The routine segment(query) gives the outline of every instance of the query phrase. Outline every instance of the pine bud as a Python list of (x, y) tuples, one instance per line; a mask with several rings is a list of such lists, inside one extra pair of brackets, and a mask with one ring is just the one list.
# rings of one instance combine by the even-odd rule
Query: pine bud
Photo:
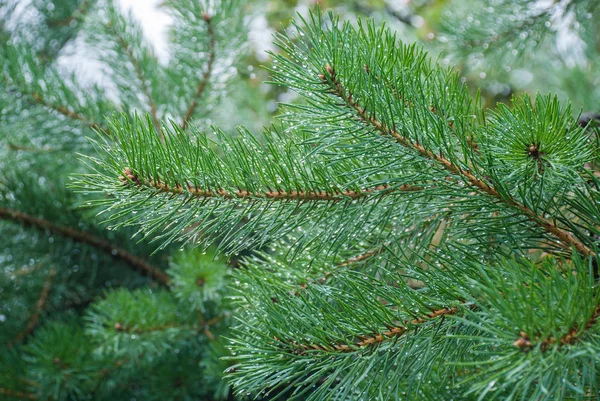
[(333, 77), (335, 74), (335, 72), (332, 66), (328, 63), (327, 62), (326, 68), (327, 72)]

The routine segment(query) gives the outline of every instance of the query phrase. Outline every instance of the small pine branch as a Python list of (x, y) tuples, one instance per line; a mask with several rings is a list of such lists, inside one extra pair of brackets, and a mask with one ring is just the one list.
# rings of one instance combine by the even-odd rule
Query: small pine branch
[(7, 344), (8, 348), (12, 348), (16, 344), (20, 343), (23, 339), (32, 333), (36, 326), (39, 320), (47, 301), (56, 273), (56, 269), (51, 269), (45, 282), (44, 283), (43, 287), (33, 313), (29, 319), (26, 326), (12, 341)]
[(202, 18), (207, 27), (208, 43), (208, 58), (204, 72), (200, 81), (198, 84), (194, 97), (190, 102), (180, 127), (185, 130), (196, 110), (199, 102), (208, 86), (209, 81), (212, 75), (216, 56), (216, 42), (214, 29), (211, 21), (212, 17), (208, 13), (203, 13)]
[(152, 266), (147, 262), (141, 258), (132, 254), (124, 249), (113, 244), (105, 240), (86, 232), (77, 230), (69, 227), (63, 227), (46, 220), (17, 211), (5, 208), (0, 208), (0, 218), (13, 221), (22, 224), (34, 227), (41, 230), (46, 230), (71, 239), (94, 247), (108, 254), (114, 258), (119, 259), (125, 262), (134, 269), (146, 274), (159, 283), (165, 286), (169, 285), (169, 279), (167, 275), (157, 268)]

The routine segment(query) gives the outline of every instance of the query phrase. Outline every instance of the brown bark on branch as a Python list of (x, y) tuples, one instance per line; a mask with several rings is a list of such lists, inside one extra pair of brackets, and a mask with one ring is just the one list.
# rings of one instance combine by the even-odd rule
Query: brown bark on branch
[(215, 47), (216, 49), (216, 40), (211, 17), (207, 14), (203, 14), (203, 19), (207, 25), (207, 31), (209, 43), (208, 46), (208, 54), (209, 52), (206, 68), (196, 90), (195, 96), (190, 103), (187, 109), (181, 125), (182, 130), (186, 129), (198, 105), (199, 100), (201, 99), (207, 87), (213, 72), (214, 64), (216, 56)]
[(386, 126), (373, 115), (369, 115), (363, 107), (355, 101), (351, 93), (346, 90), (337, 76), (333, 67), (327, 64), (326, 69), (327, 75), (321, 73), (318, 78), (325, 84), (330, 85), (333, 94), (343, 100), (348, 107), (352, 109), (363, 122), (371, 126), (384, 136), (388, 136), (404, 147), (418, 153), (423, 157), (437, 162), (451, 173), (462, 178), (473, 187), (479, 191), (495, 198), (519, 210), (530, 220), (561, 241), (561, 245), (568, 249), (572, 247), (586, 257), (596, 256), (594, 252), (570, 232), (558, 226), (553, 222), (538, 214), (526, 206), (512, 199), (501, 195), (498, 191), (483, 180), (479, 179), (472, 173), (457, 166), (440, 154), (436, 154), (419, 144), (414, 142), (393, 129)]
[(145, 180), (134, 174), (130, 168), (126, 167), (123, 171), (123, 175), (118, 178), (126, 185), (132, 183), (140, 187), (144, 187), (153, 188), (166, 193), (177, 195), (182, 194), (186, 194), (192, 197), (201, 198), (249, 199), (258, 198), (277, 200), (318, 201), (339, 201), (347, 199), (357, 199), (364, 198), (374, 193), (388, 191), (388, 192), (401, 191), (409, 192), (422, 190), (423, 188), (405, 185), (394, 188), (386, 185), (382, 185), (357, 191), (352, 190), (340, 191), (308, 191), (300, 190), (287, 192), (282, 190), (258, 192), (252, 192), (244, 190), (240, 190), (233, 192), (226, 191), (222, 189), (215, 191), (196, 188), (189, 184), (185, 188), (181, 185), (171, 186), (161, 181)]
[(9, 220), (42, 230), (46, 230), (71, 239), (75, 241), (89, 245), (102, 251), (114, 258), (124, 262), (134, 269), (148, 275), (154, 280), (163, 286), (168, 287), (170, 280), (166, 274), (143, 259), (103, 239), (86, 232), (67, 227), (57, 225), (47, 220), (29, 215), (15, 210), (0, 207), (0, 219)]

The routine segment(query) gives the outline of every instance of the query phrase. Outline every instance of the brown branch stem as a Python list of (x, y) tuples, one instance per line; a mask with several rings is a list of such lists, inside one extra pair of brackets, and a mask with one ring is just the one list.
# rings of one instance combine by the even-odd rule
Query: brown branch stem
[(446, 170), (455, 175), (461, 177), (474, 188), (501, 201), (519, 210), (531, 221), (539, 225), (546, 231), (560, 240), (563, 247), (568, 248), (573, 247), (586, 257), (595, 256), (594, 252), (570, 232), (558, 226), (544, 217), (539, 215), (526, 206), (510, 198), (503, 196), (494, 188), (484, 181), (478, 178), (472, 173), (457, 166), (441, 154), (436, 154), (401, 134), (397, 131), (386, 126), (376, 118), (373, 114), (369, 115), (366, 110), (354, 100), (352, 94), (346, 91), (336, 76), (335, 71), (332, 66), (326, 65), (327, 77), (322, 73), (319, 77), (323, 83), (330, 84), (335, 95), (341, 99), (352, 109), (363, 122), (372, 126), (383, 135), (388, 136), (404, 147), (418, 153), (425, 158), (435, 161), (443, 166)]
[(29, 95), (35, 102), (68, 118), (78, 121), (91, 128), (102, 130), (106, 130), (98, 123), (94, 122), (90, 120), (85, 116), (81, 114), (71, 110), (66, 107), (61, 105), (57, 105), (49, 102), (40, 94), (36, 92), (30, 93), (22, 92), (26, 95)]
[(208, 54), (209, 52), (206, 68), (198, 85), (194, 96), (187, 109), (181, 125), (182, 130), (185, 130), (198, 105), (199, 100), (201, 99), (207, 87), (213, 71), (216, 54), (215, 50), (216, 42), (214, 30), (211, 17), (207, 14), (203, 14), (203, 20), (207, 23), (208, 45)]
[(77, 242), (89, 245), (108, 254), (112, 257), (127, 263), (130, 267), (147, 275), (162, 285), (168, 287), (170, 280), (168, 276), (159, 269), (153, 266), (141, 258), (132, 254), (124, 249), (114, 245), (103, 239), (86, 232), (67, 227), (57, 225), (47, 220), (14, 210), (0, 207), (0, 219), (9, 220), (42, 230), (46, 230), (71, 239)]
[(68, 26), (74, 21), (79, 21), (83, 19), (89, 10), (92, 4), (92, 0), (84, 0), (79, 6), (71, 15), (66, 18), (58, 20), (50, 20), (47, 25), (54, 26)]
[(13, 390), (5, 388), (0, 388), (0, 395), (5, 395), (11, 397), (19, 398), (20, 399), (35, 400), (36, 398), (35, 394), (16, 390)]
[(37, 302), (35, 306), (35, 310), (29, 319), (26, 326), (12, 341), (7, 344), (8, 348), (12, 348), (16, 344), (20, 342), (26, 337), (32, 333), (36, 326), (42, 313), (42, 312), (46, 305), (47, 301), (52, 285), (56, 273), (55, 269), (51, 269), (45, 281), (41, 292)]
[(113, 32), (117, 38), (117, 41), (123, 50), (130, 63), (133, 67), (137, 78), (141, 86), (141, 90), (146, 98), (150, 112), (151, 118), (161, 140), (163, 140), (163, 136), (160, 121), (158, 117), (157, 107), (146, 81), (145, 75), (140, 62), (133, 53), (129, 44), (122, 35), (115, 31)]
[[(579, 340), (583, 331), (588, 330), (594, 326), (597, 323), (600, 316), (600, 304), (598, 304), (593, 311), (590, 317), (582, 330), (580, 330), (578, 325), (576, 324), (568, 330), (568, 332), (559, 338), (551, 337), (545, 338), (539, 342), (541, 351), (546, 352), (554, 344), (558, 344), (559, 349), (567, 345), (573, 345)], [(519, 348), (524, 352), (528, 352), (532, 349), (533, 345), (532, 341), (528, 334), (524, 332), (521, 332), (519, 338), (512, 344), (516, 347)], [(539, 338), (533, 339), (539, 341)]]
[(403, 185), (394, 188), (387, 185), (381, 185), (357, 191), (352, 190), (340, 191), (311, 191), (299, 190), (287, 192), (283, 190), (271, 190), (260, 192), (254, 192), (243, 190), (232, 192), (221, 189), (216, 191), (200, 189), (188, 184), (185, 188), (181, 185), (170, 186), (162, 181), (147, 180), (141, 179), (138, 175), (134, 174), (130, 168), (126, 167), (119, 179), (126, 185), (132, 183), (138, 186), (143, 187), (153, 188), (163, 192), (175, 195), (186, 194), (192, 197), (201, 198), (249, 199), (258, 198), (277, 200), (318, 201), (339, 201), (347, 199), (357, 199), (364, 198), (374, 193), (386, 191), (390, 192), (397, 191), (418, 191), (423, 189), (420, 187), (415, 187), (407, 185)]
[(378, 345), (389, 339), (395, 339), (411, 331), (412, 326), (418, 326), (436, 319), (449, 315), (457, 314), (460, 311), (458, 307), (444, 308), (432, 312), (426, 316), (414, 319), (409, 322), (404, 326), (399, 326), (389, 327), (387, 331), (366, 336), (360, 336), (361, 339), (352, 344), (338, 344), (325, 346), (317, 344), (299, 344), (292, 341), (291, 344), (296, 348), (303, 350), (314, 350), (328, 352), (332, 351), (343, 352), (352, 352), (365, 347), (370, 346)]

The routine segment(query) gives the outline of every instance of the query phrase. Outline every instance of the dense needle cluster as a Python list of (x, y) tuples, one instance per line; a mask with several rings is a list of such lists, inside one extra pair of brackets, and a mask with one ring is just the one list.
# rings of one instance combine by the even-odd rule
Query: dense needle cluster
[[(573, 63), (572, 73), (597, 66), (598, 1), (452, 0), (429, 12), (430, 2), (411, 2), (411, 8), (438, 25), (427, 46), (456, 44), (435, 63), (420, 46), (403, 43), (393, 31), (373, 21), (342, 22), (331, 14), (314, 11), (277, 34), (269, 68), (275, 93), (294, 92), (300, 96), (282, 107), (281, 119), (258, 134), (240, 126), (234, 133), (211, 125), (235, 103), (262, 91), (257, 82), (236, 80), (247, 72), (243, 59), (249, 4), (236, 0), (166, 0), (160, 6), (173, 17), (166, 60), (158, 57), (135, 20), (110, 0), (31, 0), (35, 22), (8, 16), (20, 10), (17, 1), (0, 2), (0, 48), (0, 342), (0, 398), (42, 400), (385, 400), (580, 400), (599, 398), (600, 304), (598, 261), (600, 194), (598, 131), (593, 114), (578, 116), (564, 99), (573, 95), (573, 105), (595, 104), (597, 73), (577, 80), (537, 75), (530, 86), (556, 88), (556, 94), (510, 96), (495, 79), (511, 73), (522, 77), (530, 46), (552, 72)], [(61, 59), (75, 43), (92, 51), (110, 88), (84, 84), (61, 69)], [(557, 36), (574, 31), (585, 44), (584, 53), (552, 51)], [(247, 127), (261, 125), (245, 117), (261, 107), (253, 98), (252, 112), (236, 106), (236, 120), (247, 120)], [(386, 12), (411, 28), (420, 17), (395, 13), (387, 1)], [(502, 71), (477, 74), (484, 57)], [(466, 88), (475, 75), (486, 100)], [(457, 61), (464, 77), (445, 65)], [(504, 103), (489, 101), (494, 92)]]
[(228, 373), (239, 394), (314, 400), (383, 399), (451, 399), (582, 399), (598, 392), (594, 362), (600, 346), (597, 333), (600, 300), (596, 283), (597, 227), (599, 182), (590, 167), (595, 165), (599, 153), (590, 131), (577, 124), (570, 110), (551, 95), (523, 96), (485, 116), (481, 104), (468, 93), (455, 72), (433, 64), (419, 47), (402, 44), (390, 30), (359, 21), (357, 27), (315, 13), (294, 27), (295, 34), (276, 38), (282, 53), (274, 54), (273, 81), (303, 95), (304, 103), (289, 107), (281, 128), (270, 128), (260, 138), (241, 128), (235, 138), (216, 131), (217, 141), (198, 131), (184, 132), (175, 124), (163, 125), (164, 144), (149, 121), (124, 117), (111, 122), (112, 140), (96, 144), (101, 156), (89, 160), (97, 173), (79, 177), (77, 186), (112, 197), (100, 199), (117, 227), (140, 223), (143, 231), (167, 245), (177, 239), (202, 244), (218, 242), (221, 251), (234, 254), (247, 248), (262, 249), (243, 259), (236, 275), (236, 301), (241, 315), (231, 347), (236, 364)]

